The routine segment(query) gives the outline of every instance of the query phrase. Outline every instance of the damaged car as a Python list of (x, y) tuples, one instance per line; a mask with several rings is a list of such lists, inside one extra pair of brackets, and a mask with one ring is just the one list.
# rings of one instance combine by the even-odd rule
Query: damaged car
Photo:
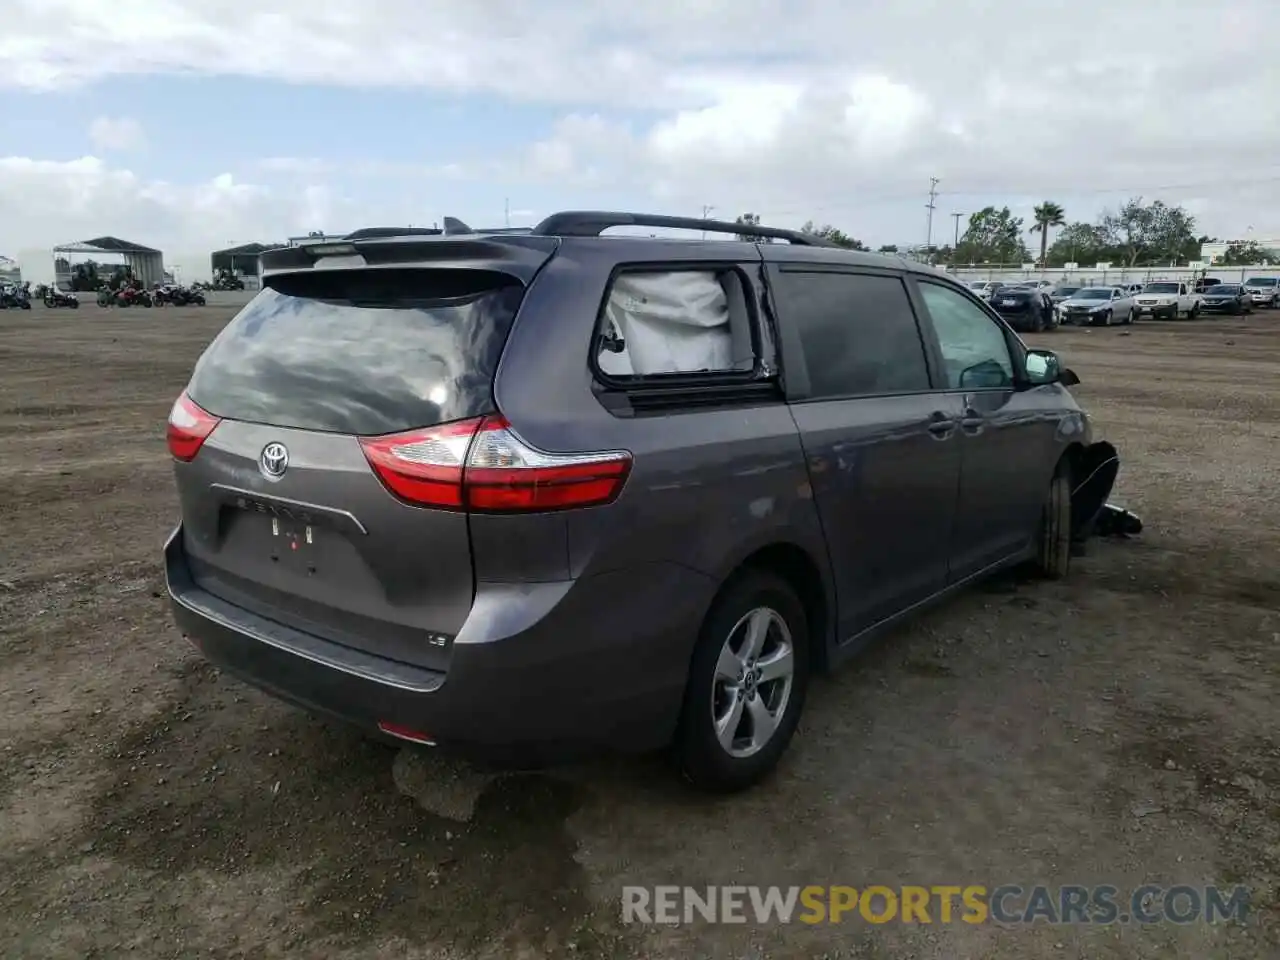
[[(814, 675), (833, 670), (912, 613), (1015, 564), (1062, 578), (1091, 535), (1136, 533), (1136, 518), (1107, 504), (1120, 462), (1070, 392), (1079, 380), (1052, 351), (1029, 348), (984, 300), (945, 273), (911, 260), (836, 247), (814, 235), (757, 225), (628, 213), (562, 212), (527, 230), (475, 230), (449, 217), (441, 235), (320, 240), (263, 254), (261, 290), (207, 347), (172, 410), (167, 429), (181, 516), (163, 551), (167, 586), (179, 631), (226, 673), (309, 710), (343, 719), (376, 736), (530, 767), (597, 750), (667, 751), (688, 780), (711, 790), (741, 790), (774, 770), (796, 731)], [(622, 226), (721, 234), (724, 239), (600, 235)]]

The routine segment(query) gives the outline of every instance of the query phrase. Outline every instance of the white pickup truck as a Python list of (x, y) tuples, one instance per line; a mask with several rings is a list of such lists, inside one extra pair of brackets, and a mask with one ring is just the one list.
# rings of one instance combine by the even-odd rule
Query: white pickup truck
[(1200, 314), (1203, 304), (1203, 296), (1195, 291), (1192, 285), (1177, 281), (1150, 281), (1134, 299), (1134, 318), (1168, 319), (1173, 320), (1180, 317), (1195, 318)]

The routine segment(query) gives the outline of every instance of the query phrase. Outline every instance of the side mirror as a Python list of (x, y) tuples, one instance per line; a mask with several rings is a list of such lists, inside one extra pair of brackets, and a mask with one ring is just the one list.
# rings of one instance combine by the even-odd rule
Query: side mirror
[(1036, 386), (1054, 383), (1062, 381), (1063, 369), (1056, 354), (1049, 350), (1033, 349), (1027, 352), (1024, 362), (1025, 381), (1032, 386)]

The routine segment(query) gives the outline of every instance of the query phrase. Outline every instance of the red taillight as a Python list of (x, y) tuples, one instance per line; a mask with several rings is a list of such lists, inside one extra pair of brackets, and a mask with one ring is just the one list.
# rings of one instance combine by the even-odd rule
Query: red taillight
[(168, 420), (167, 431), (167, 441), (170, 452), (175, 459), (188, 463), (196, 456), (204, 442), (220, 422), (220, 418), (215, 417), (194, 403), (184, 391), (174, 403)]
[(606, 504), (616, 498), (630, 473), (630, 453), (553, 454), (533, 449), (516, 437), (504, 417), (490, 416), (392, 436), (360, 439), (367, 458), (386, 486), (404, 501), (420, 505), (485, 512), (538, 512)]

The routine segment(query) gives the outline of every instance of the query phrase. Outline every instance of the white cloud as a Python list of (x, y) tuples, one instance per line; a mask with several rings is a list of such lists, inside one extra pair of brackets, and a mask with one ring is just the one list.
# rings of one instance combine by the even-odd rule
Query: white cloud
[(208, 272), (208, 252), (223, 246), (299, 233), (353, 214), (351, 202), (322, 185), (306, 184), (282, 190), (241, 182), (228, 172), (203, 182), (182, 184), (144, 179), (127, 170), (112, 167), (99, 158), (88, 156), (64, 162), (17, 157), (0, 158), (0, 251), (19, 255), (26, 276), (38, 279), (51, 271), (51, 246), (108, 234), (166, 250), (166, 261), (182, 263), (199, 276)]
[[(446, 94), (486, 93), (516, 104), (551, 104), (562, 117), (543, 137), (505, 156), (338, 161), (331, 157), (275, 157), (247, 167), (251, 181), (192, 183), (174, 168), (171, 185), (148, 182), (92, 158), (54, 163), (14, 158), (0, 163), (0, 250), (29, 235), (134, 232), (140, 242), (221, 244), (227, 238), (266, 238), (345, 219), (373, 178), (400, 178), (409, 184), (472, 180), (526, 193), (520, 203), (545, 209), (545, 199), (588, 190), (617, 204), (693, 214), (709, 203), (725, 216), (750, 209), (787, 226), (817, 218), (874, 242), (922, 241), (928, 178), (940, 177), (937, 236), (951, 226), (948, 214), (1006, 202), (1022, 215), (1044, 198), (1064, 203), (1069, 217), (1088, 218), (1133, 194), (1192, 203), (1206, 232), (1280, 235), (1280, 59), (1241, 55), (1241, 35), (1268, 36), (1280, 27), (1276, 0), (1223, 0), (1208, 19), (1200, 6), (1085, 0), (1066, 6), (984, 0), (962, 6), (927, 0), (870, 5), (838, 0), (658, 0), (645, 4), (584, 4), (575, 0), (450, 2), (267, 0), (231, 19), (198, 0), (7, 0), (13, 14), (0, 40), (0, 89), (64, 89), (117, 76), (204, 74), (352, 86), (422, 88)], [(505, 123), (498, 109), (466, 112), (472, 125)], [(26, 194), (38, 177), (47, 200)], [(96, 145), (100, 157), (125, 141)]]
[(88, 131), (90, 140), (96, 150), (107, 152), (125, 152), (135, 150), (145, 146), (146, 138), (142, 126), (137, 120), (127, 117), (114, 118), (101, 115), (92, 121)]

